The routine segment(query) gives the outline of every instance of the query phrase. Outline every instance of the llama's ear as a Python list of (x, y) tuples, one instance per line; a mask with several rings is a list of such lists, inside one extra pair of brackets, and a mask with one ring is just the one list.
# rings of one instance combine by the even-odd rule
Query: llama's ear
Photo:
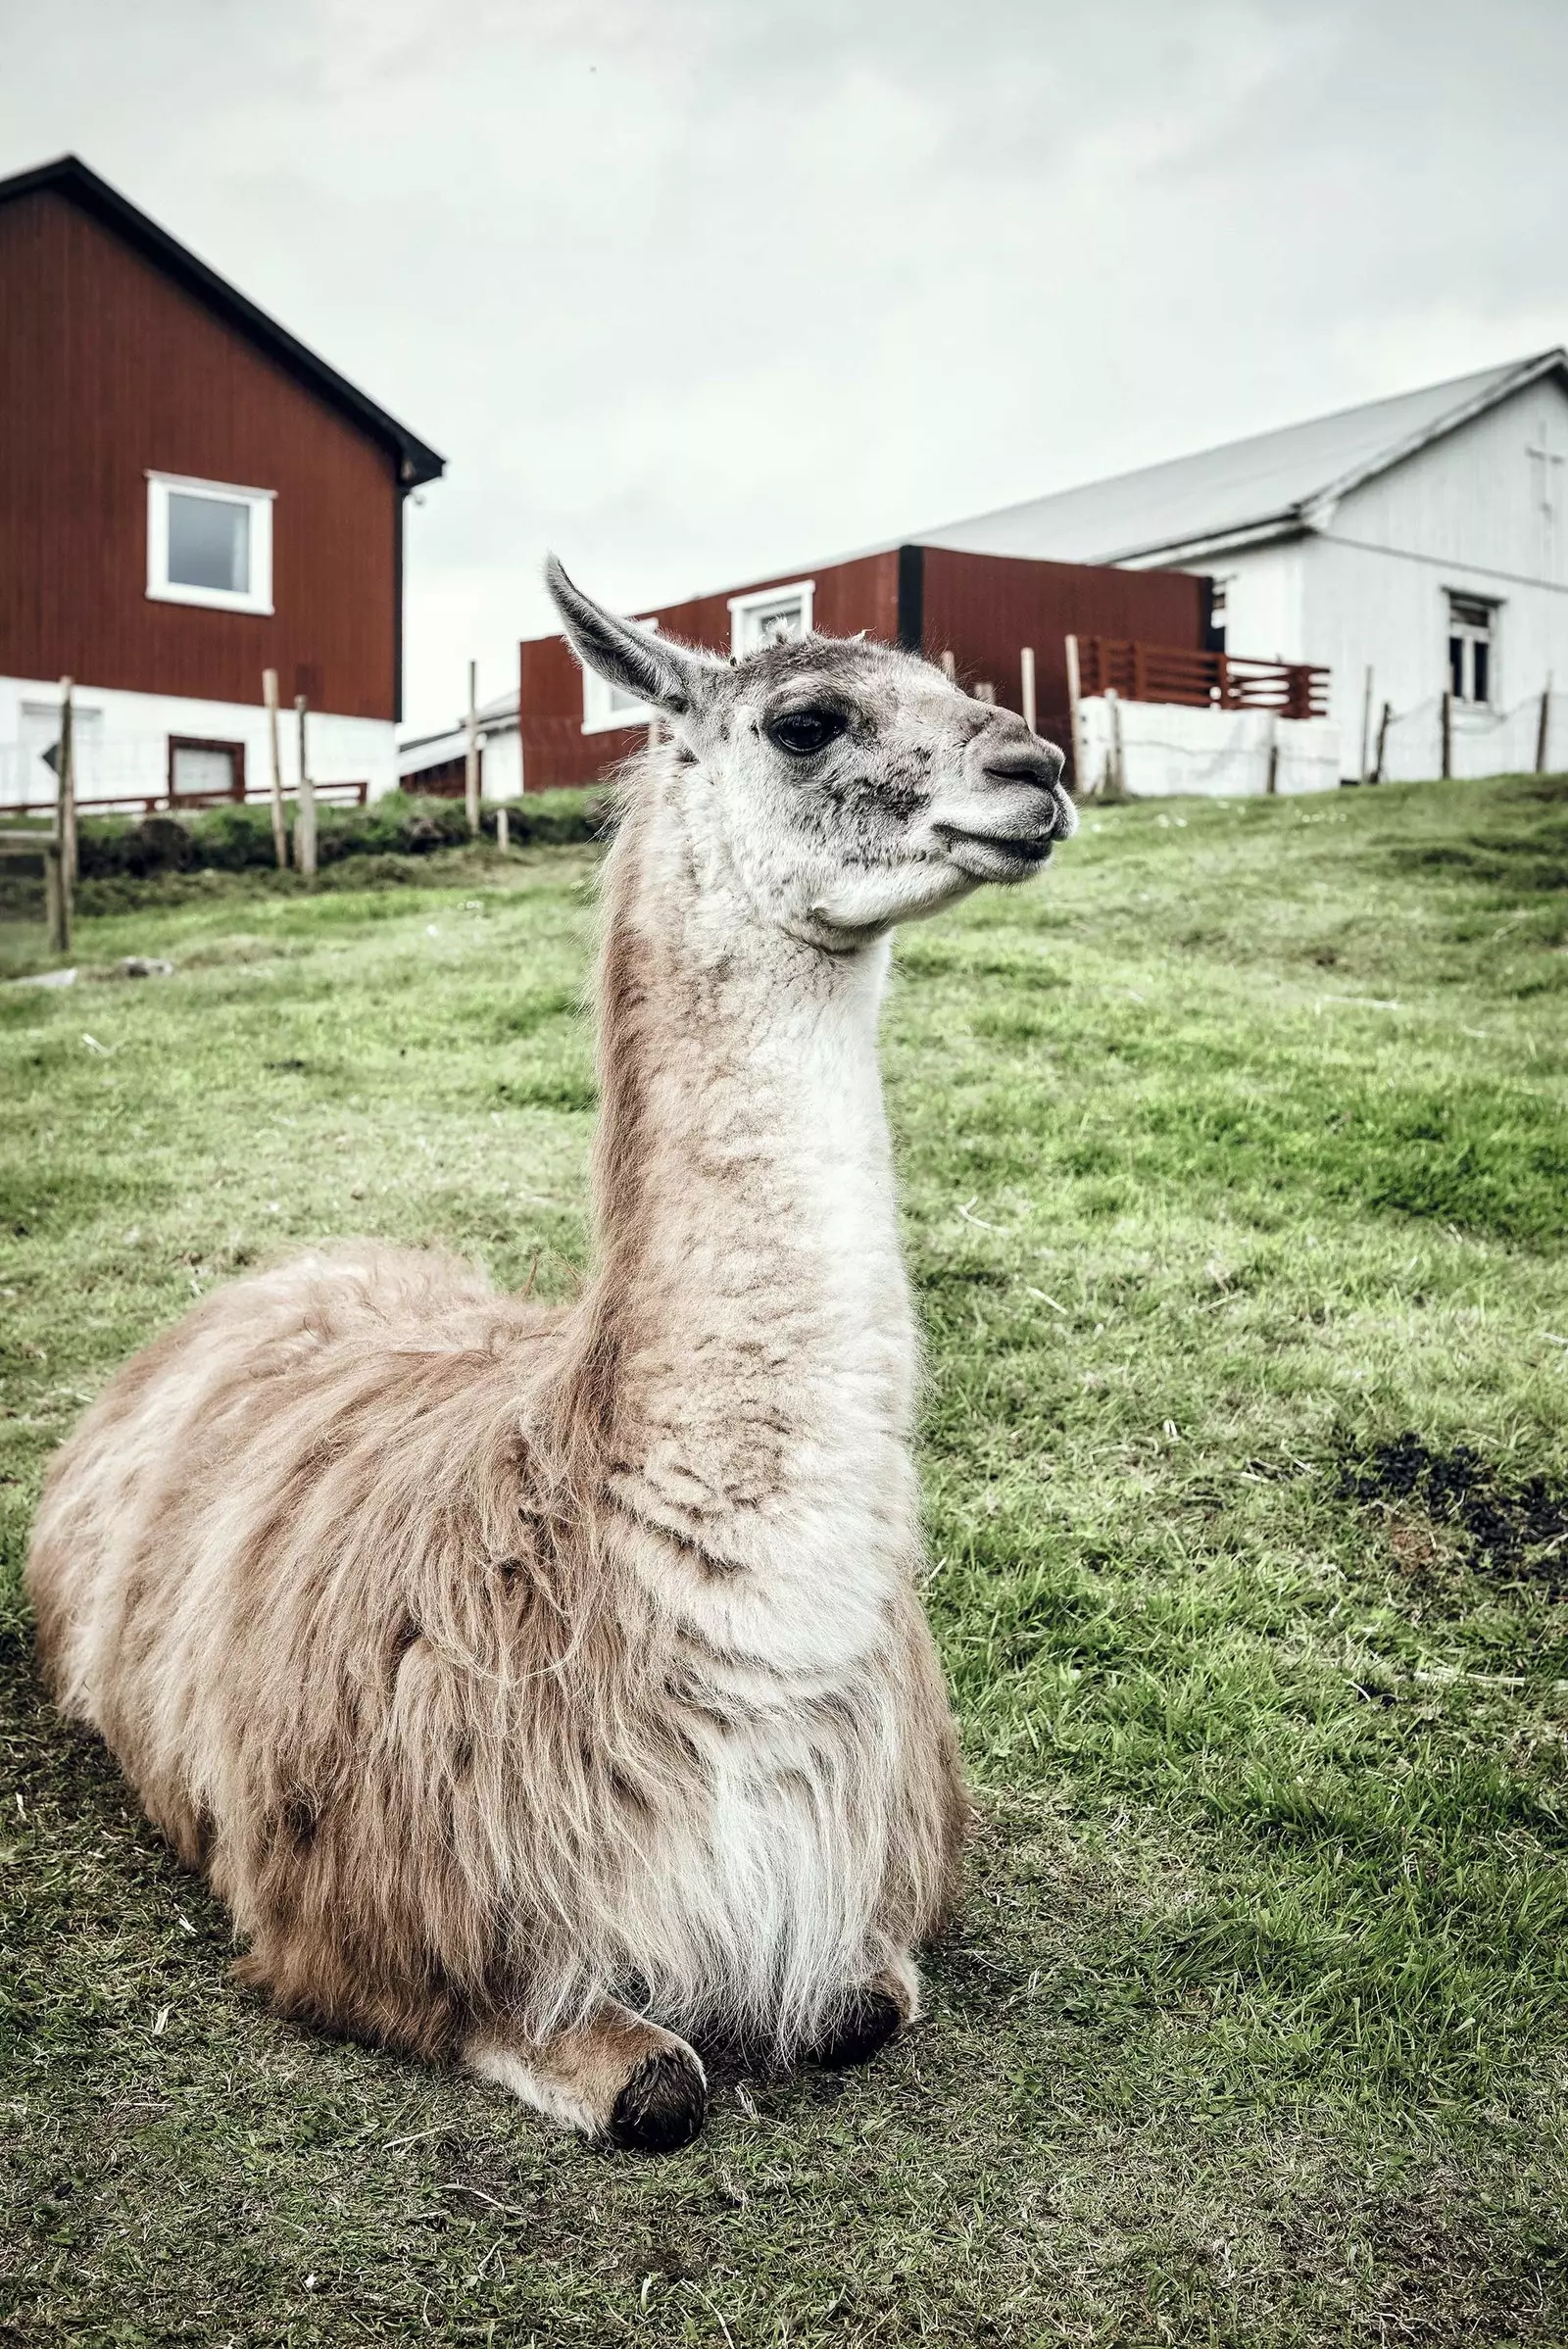
[(635, 699), (677, 716), (691, 710), (705, 676), (723, 666), (712, 659), (654, 635), (606, 611), (578, 590), (553, 554), (545, 565), (545, 582), (561, 616), (567, 639), (583, 664)]

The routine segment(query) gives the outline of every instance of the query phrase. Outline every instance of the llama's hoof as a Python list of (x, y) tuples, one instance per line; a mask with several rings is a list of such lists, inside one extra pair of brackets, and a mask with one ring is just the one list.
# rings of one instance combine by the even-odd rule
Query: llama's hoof
[(897, 2001), (881, 1988), (867, 1987), (852, 1993), (823, 2040), (810, 2050), (808, 2060), (825, 2068), (842, 2068), (867, 2062), (901, 2031), (905, 2017)]
[(685, 2054), (662, 2050), (646, 2056), (631, 2072), (614, 2102), (608, 2133), (611, 2142), (618, 2148), (655, 2153), (668, 2153), (690, 2142), (701, 2131), (707, 2113), (706, 2080), (694, 2059)]

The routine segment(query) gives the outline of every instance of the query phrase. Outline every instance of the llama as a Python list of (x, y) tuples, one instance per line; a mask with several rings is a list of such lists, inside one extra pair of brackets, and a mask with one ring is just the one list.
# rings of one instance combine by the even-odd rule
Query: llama
[(366, 1243), (321, 1249), (215, 1293), (123, 1368), (53, 1463), (27, 1562), (41, 1663), (64, 1711), (97, 1729), (178, 1857), (205, 1872), (248, 1946), (237, 1971), (286, 2017), (466, 2068), (595, 2139), (665, 2151), (697, 2133), (708, 2097), (699, 2045), (738, 2041), (775, 2062), (865, 2060), (919, 2011), (914, 1958), (951, 1905), (968, 1812), (951, 1712), (916, 1587), (921, 1551), (910, 1429), (917, 1364), (875, 1043), (893, 925), (1035, 872), (1073, 820), (1057, 751), (914, 656), (872, 642), (804, 638), (729, 662), (635, 628), (595, 606), (551, 563), (549, 584), (578, 658), (661, 714), (662, 740), (629, 770), (603, 879), (591, 1276), (565, 1307), (500, 1294), (459, 1260)]

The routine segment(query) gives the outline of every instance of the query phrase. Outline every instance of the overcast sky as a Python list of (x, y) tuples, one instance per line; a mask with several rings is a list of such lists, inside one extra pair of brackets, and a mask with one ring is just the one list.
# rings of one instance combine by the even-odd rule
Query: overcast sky
[(456, 712), (472, 653), (486, 697), (515, 682), (515, 640), (549, 625), (537, 572), (548, 545), (594, 590), (633, 608), (788, 568), (1085, 479), (1527, 353), (1568, 335), (1568, 0), (0, 0), (0, 173), (73, 150), (439, 450), (450, 467), (409, 516), (407, 713), (411, 728)]

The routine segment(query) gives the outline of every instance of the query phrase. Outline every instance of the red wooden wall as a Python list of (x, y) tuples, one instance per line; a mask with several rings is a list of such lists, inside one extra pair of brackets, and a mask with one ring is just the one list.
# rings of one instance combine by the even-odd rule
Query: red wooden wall
[[(899, 642), (901, 619), (930, 661), (952, 651), (959, 681), (969, 688), (989, 681), (1000, 704), (1021, 708), (1020, 648), (1035, 649), (1039, 731), (1067, 747), (1064, 637), (1070, 632), (1124, 637), (1199, 650), (1205, 644), (1211, 583), (1191, 574), (1124, 570), (907, 547), (757, 581), (758, 589), (814, 578), (813, 626), (823, 634), (849, 636), (862, 629), (887, 642)], [(563, 638), (550, 636), (520, 645), (520, 715), (525, 789), (593, 782), (645, 742), (644, 728), (583, 734), (581, 671)], [(725, 592), (652, 612), (662, 631), (727, 654), (731, 640), (728, 596)], [(906, 585), (901, 616), (901, 567)]]
[[(519, 710), (525, 789), (595, 782), (647, 740), (643, 727), (583, 734), (580, 667), (562, 637), (524, 641), (520, 646)], [(850, 636), (863, 628), (888, 641), (898, 640), (898, 555), (894, 550), (811, 570), (781, 573), (754, 583), (760, 589), (814, 578), (813, 626), (825, 635)], [(727, 656), (732, 642), (728, 595), (752, 589), (728, 590), (663, 608), (646, 608), (640, 616), (657, 617), (662, 632)]]
[(1068, 748), (1065, 638), (1070, 633), (1115, 637), (1200, 651), (1206, 642), (1211, 588), (1208, 578), (1180, 572), (1144, 571), (982, 555), (932, 547), (923, 550), (922, 647), (934, 661), (947, 649), (954, 653), (959, 682), (969, 688), (988, 681), (1003, 706), (1021, 710), (1021, 647), (1032, 646), (1036, 661), (1036, 724), (1041, 734)]
[[(87, 686), (258, 703), (264, 666), (276, 667), (285, 697), (302, 691), (322, 710), (383, 719), (397, 716), (400, 499), (394, 458), (68, 198), (40, 190), (0, 207), (0, 673), (47, 680), (69, 673)], [(272, 617), (151, 601), (146, 596), (147, 469), (275, 490)]]

